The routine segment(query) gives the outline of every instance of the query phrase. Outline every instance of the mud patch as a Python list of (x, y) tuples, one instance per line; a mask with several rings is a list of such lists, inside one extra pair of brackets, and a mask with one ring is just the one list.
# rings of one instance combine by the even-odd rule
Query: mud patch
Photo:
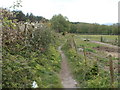
[(113, 48), (102, 46), (98, 46), (100, 47), (94, 47), (93, 49), (102, 51), (111, 52), (115, 52), (120, 53), (120, 50), (119, 52), (117, 48)]
[(118, 58), (118, 53), (116, 52), (107, 52), (106, 51), (107, 55), (112, 55), (110, 56), (114, 57)]

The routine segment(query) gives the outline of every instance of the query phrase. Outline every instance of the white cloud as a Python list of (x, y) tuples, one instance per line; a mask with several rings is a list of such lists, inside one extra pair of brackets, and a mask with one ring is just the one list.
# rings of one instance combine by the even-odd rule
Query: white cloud
[[(120, 0), (22, 0), (23, 2), (22, 1), (23, 8), (22, 6), (21, 10), (26, 13), (28, 12), (32, 12), (33, 14), (42, 16), (49, 19), (55, 14), (59, 14), (60, 13), (64, 15), (65, 16), (67, 16), (70, 21), (75, 21), (86, 22), (95, 23), (93, 22), (100, 23), (106, 23), (111, 22), (109, 23), (114, 23), (118, 22), (118, 1)], [(2, 1), (4, 7), (9, 6), (11, 4), (12, 6), (12, 2), (16, 0), (0, 0), (1, 3)]]

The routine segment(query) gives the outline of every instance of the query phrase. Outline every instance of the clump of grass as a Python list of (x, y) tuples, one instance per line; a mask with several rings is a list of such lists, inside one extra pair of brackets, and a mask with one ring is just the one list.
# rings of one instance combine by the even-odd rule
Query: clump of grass
[(96, 53), (96, 51), (95, 50), (90, 48), (86, 48), (86, 51)]

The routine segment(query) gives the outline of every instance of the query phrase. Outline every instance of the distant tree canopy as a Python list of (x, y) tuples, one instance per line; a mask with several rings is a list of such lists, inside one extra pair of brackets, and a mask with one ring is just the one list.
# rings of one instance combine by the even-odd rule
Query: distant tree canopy
[(60, 14), (58, 15), (54, 15), (51, 20), (52, 29), (56, 30), (58, 32), (64, 32), (69, 31), (69, 23), (68, 19)]
[(41, 16), (35, 16), (31, 13), (29, 14), (28, 12), (26, 15), (21, 11), (12, 11), (15, 16), (16, 17), (9, 18), (12, 19), (17, 19), (19, 21), (32, 21), (30, 22), (40, 21), (44, 19), (44, 20), (48, 20)]
[(72, 33), (86, 34), (100, 34), (111, 35), (115, 34), (116, 36), (118, 33), (118, 24), (114, 24), (109, 26), (107, 25), (101, 25), (96, 23), (92, 24), (88, 23), (77, 23), (79, 22), (75, 23), (71, 22), (70, 28), (69, 32)]
[(91, 23), (75, 22), (69, 22), (68, 19), (60, 14), (58, 15), (54, 15), (51, 20), (52, 28), (53, 29), (57, 31), (58, 32), (66, 32), (66, 31), (70, 33), (74, 33), (85, 34), (99, 34), (110, 35), (114, 35), (112, 34), (117, 35), (119, 31), (118, 30), (118, 24), (108, 25), (110, 26), (106, 25), (102, 25), (95, 23), (91, 24)]
[(13, 12), (15, 16), (14, 18), (19, 20), (20, 21), (26, 21), (26, 17), (24, 13), (21, 11), (13, 11)]
[[(112, 34), (116, 35), (120, 34), (120, 31), (118, 27), (118, 23), (111, 25), (107, 26), (109, 25), (101, 25), (96, 23), (90, 24), (92, 23), (75, 22), (69, 22), (69, 20), (65, 17), (63, 15), (59, 14), (60, 15), (54, 15), (50, 21), (49, 23), (51, 23), (50, 26), (52, 29), (58, 32), (67, 32), (71, 33), (86, 34), (99, 34), (114, 35)], [(13, 19), (17, 19), (19, 23), (19, 21), (24, 21), (27, 22), (25, 21), (36, 22), (34, 21), (46, 22), (50, 20), (43, 18), (45, 17), (39, 16), (35, 16), (31, 13), (27, 13), (26, 15), (21, 11), (12, 11), (12, 12), (6, 9), (0, 8), (4, 13), (3, 12), (3, 16), (7, 17), (12, 20)], [(8, 16), (6, 15), (11, 14)]]

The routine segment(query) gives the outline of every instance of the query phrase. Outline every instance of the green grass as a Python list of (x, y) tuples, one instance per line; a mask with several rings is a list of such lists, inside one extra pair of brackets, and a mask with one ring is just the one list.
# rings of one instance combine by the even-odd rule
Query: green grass
[[(85, 64), (84, 56), (82, 55), (77, 54), (75, 50), (71, 48), (68, 49), (67, 47), (67, 43), (63, 48), (63, 49), (65, 53), (68, 58), (68, 61), (71, 69), (74, 76), (74, 77), (78, 83), (78, 87), (85, 88), (85, 87), (88, 88), (99, 88), (97, 87), (101, 88), (104, 87), (104, 88), (109, 86), (109, 79), (107, 79), (107, 82), (108, 83), (104, 84), (106, 81), (104, 83), (104, 80), (109, 76), (107, 76), (108, 74), (109, 73), (105, 73), (107, 77), (102, 76), (99, 76), (99, 78), (103, 79), (101, 81), (98, 79), (98, 76), (91, 75), (87, 75), (87, 72), (88, 74), (94, 65), (94, 61), (96, 60), (92, 60), (92, 61), (88, 59), (87, 60), (87, 67)], [(95, 83), (93, 85), (93, 82), (97, 82)]]
[(95, 41), (101, 41), (101, 36), (103, 38), (103, 42), (111, 44), (118, 45), (118, 35), (76, 35), (76, 37), (83, 39), (84, 38), (85, 40), (85, 38)]
[(85, 41), (82, 39), (76, 36), (74, 36), (74, 38), (77, 48), (85, 48), (86, 51), (96, 53), (96, 50), (92, 48), (100, 47), (101, 45), (100, 44), (92, 43), (89, 41)]
[(113, 40), (119, 37), (117, 36), (119, 35), (77, 35), (78, 37), (83, 38), (89, 38), (91, 40), (100, 41), (101, 36), (109, 40), (113, 39), (111, 40)]
[(88, 41), (84, 41), (79, 38), (75, 37), (75, 40), (77, 47), (83, 47), (83, 46), (87, 48), (87, 47), (91, 48), (101, 46), (98, 44), (92, 43)]
[[(75, 48), (73, 48), (69, 47), (72, 37), (71, 39), (71, 34), (70, 34), (66, 36), (66, 40), (67, 38), (68, 40), (64, 46), (62, 47), (64, 48), (62, 48), (65, 53), (65, 54), (68, 58), (68, 61), (74, 77), (75, 79), (78, 83), (78, 87), (85, 88), (109, 88), (111, 87), (110, 82), (110, 74), (109, 70), (105, 70), (104, 68), (109, 65), (109, 59), (104, 55), (107, 55), (101, 52), (99, 52), (93, 49), (95, 47), (97, 47), (102, 46), (102, 45), (89, 42), (90, 41), (85, 41), (80, 38), (79, 35), (74, 36), (74, 38), (77, 48), (81, 48), (85, 47), (85, 51), (87, 52), (91, 52), (97, 55), (98, 56), (89, 56), (93, 58), (92, 59), (87, 56), (86, 59), (87, 57), (87, 66), (85, 63), (85, 58), (83, 54), (80, 54), (76, 52)], [(93, 66), (96, 65), (98, 66), (98, 75), (95, 75), (91, 74), (91, 69), (95, 67)], [(117, 80), (115, 80), (114, 87), (117, 87), (118, 83), (117, 84)]]

